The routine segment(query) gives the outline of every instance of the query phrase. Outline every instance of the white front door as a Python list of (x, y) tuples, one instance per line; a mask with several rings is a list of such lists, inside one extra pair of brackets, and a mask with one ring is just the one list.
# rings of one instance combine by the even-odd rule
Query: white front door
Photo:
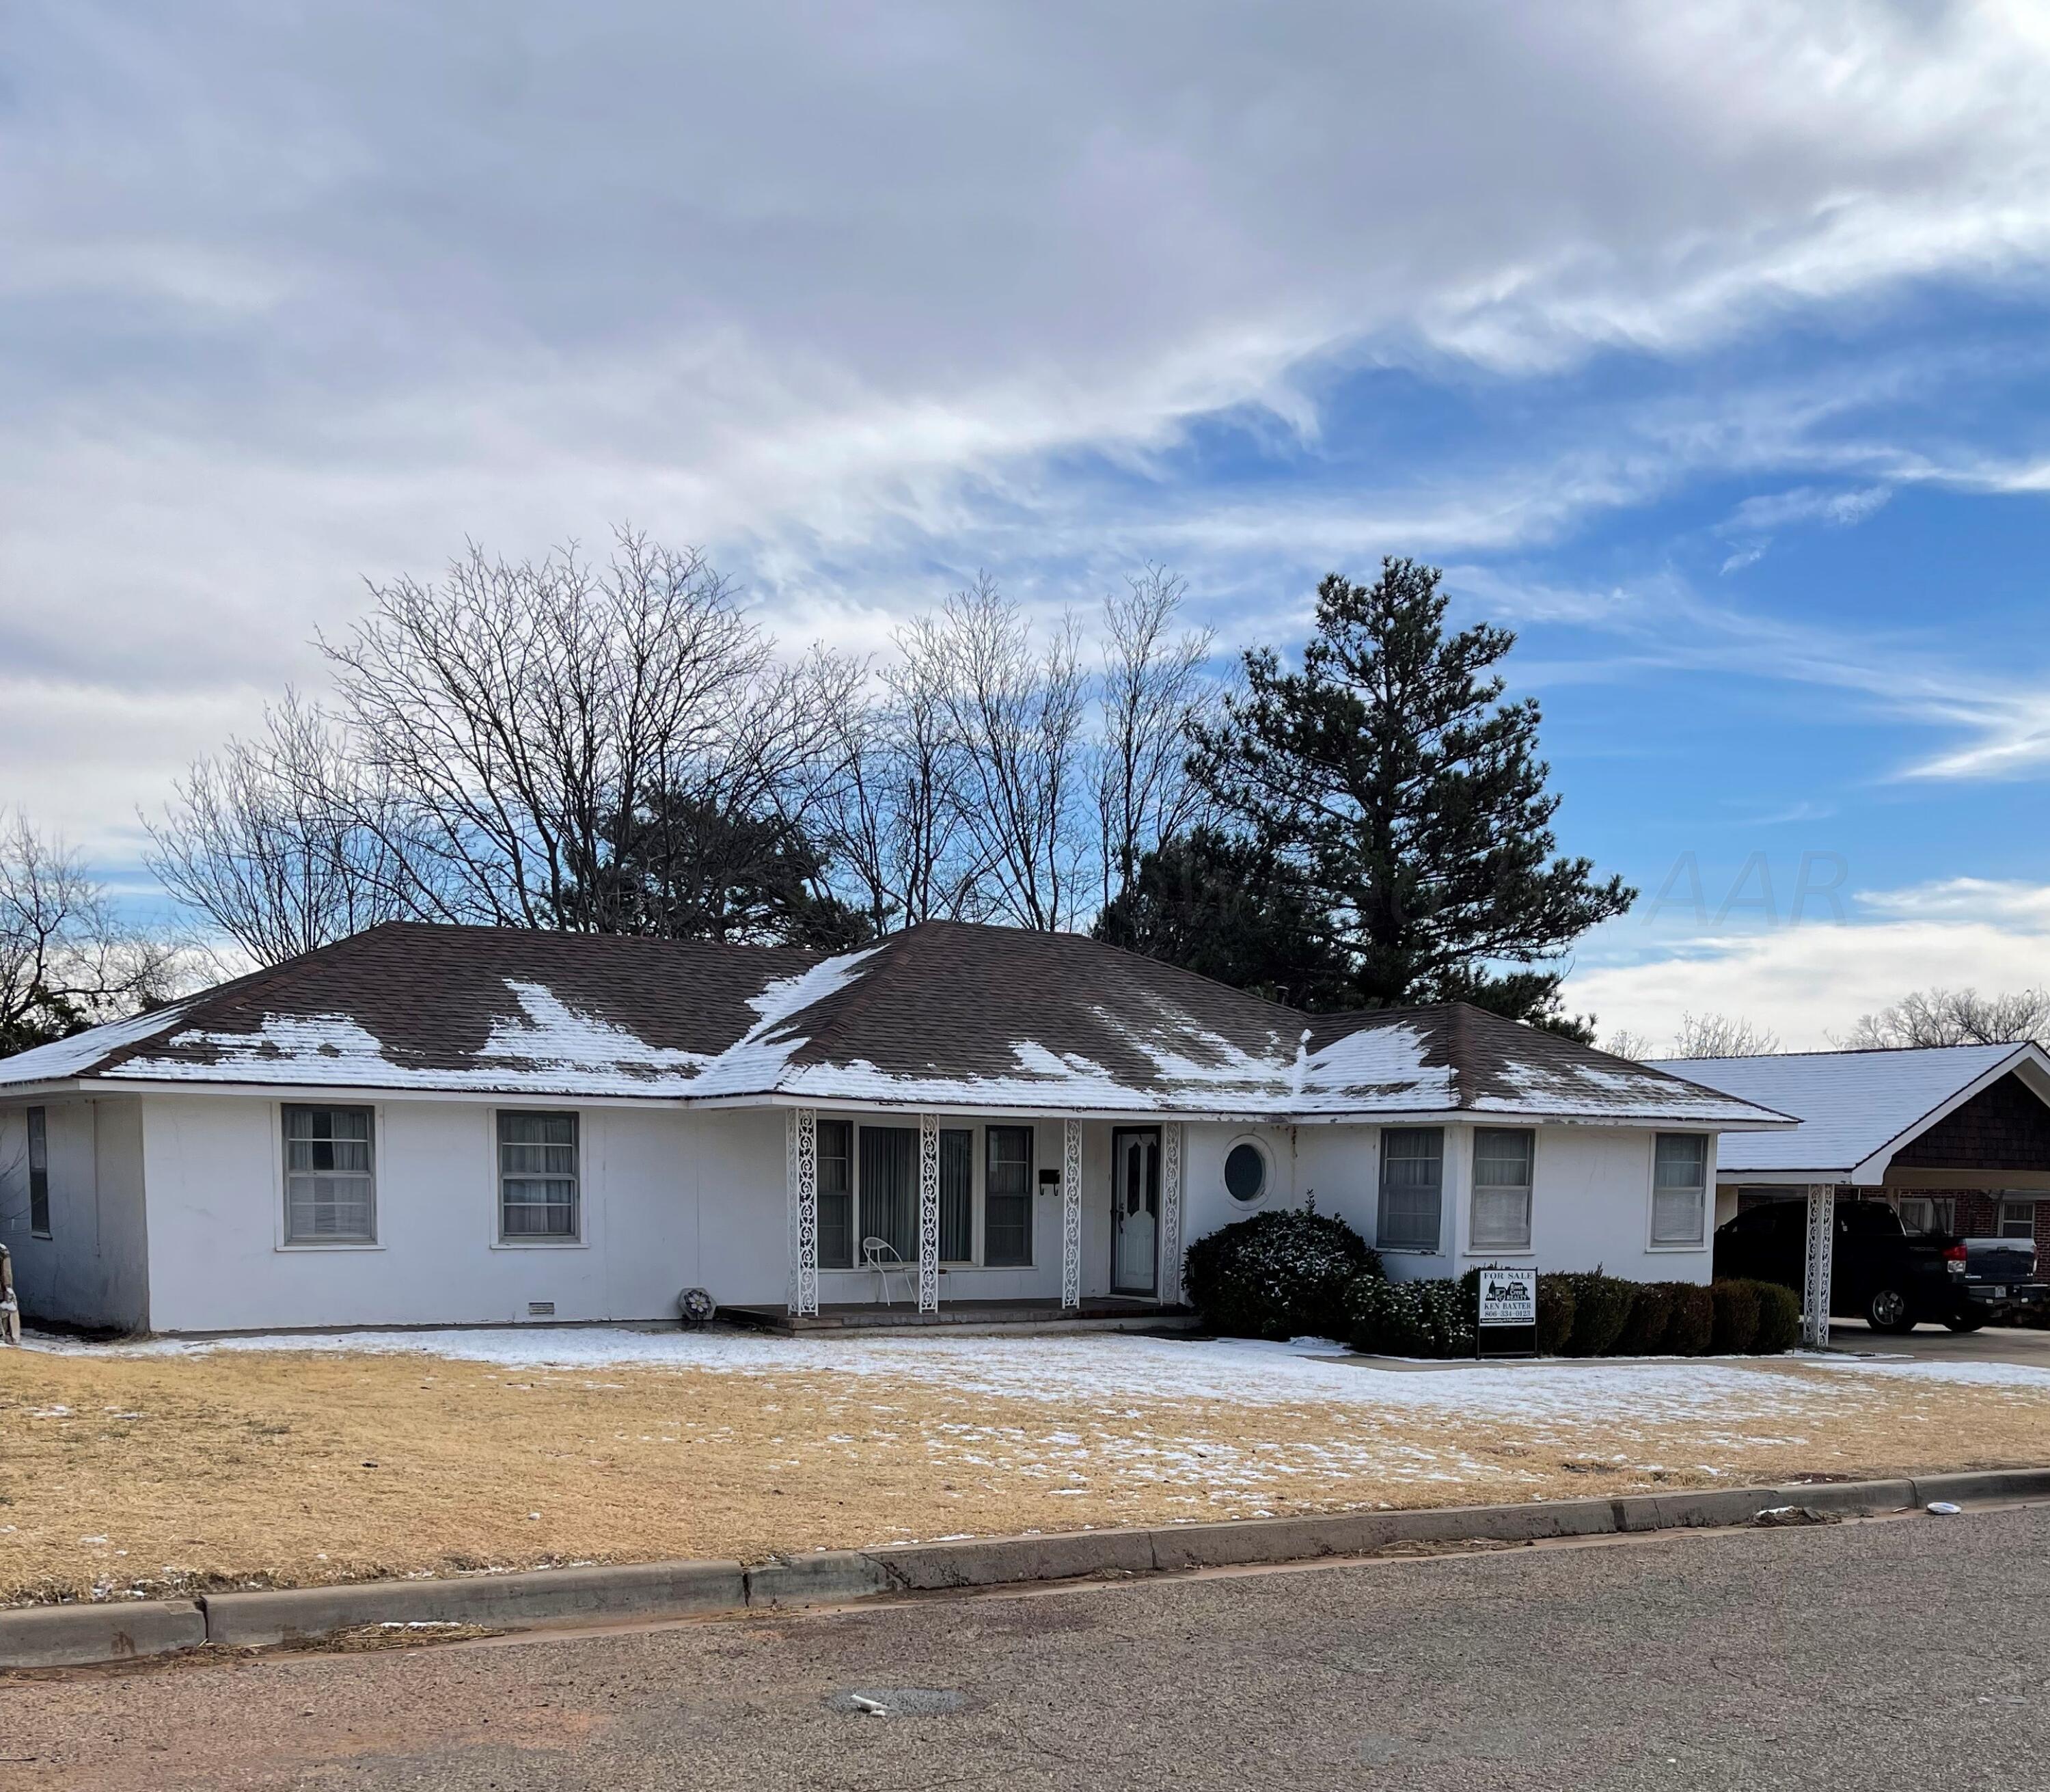
[(1156, 1290), (1159, 1195), (1159, 1134), (1156, 1129), (1120, 1130), (1113, 1133), (1113, 1257), (1112, 1286), (1115, 1293), (1153, 1294)]

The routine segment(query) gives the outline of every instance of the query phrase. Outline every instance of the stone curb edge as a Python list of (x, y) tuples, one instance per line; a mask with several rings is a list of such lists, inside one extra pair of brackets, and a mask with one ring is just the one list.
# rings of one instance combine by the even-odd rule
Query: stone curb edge
[(1943, 1499), (1960, 1504), (2050, 1497), (2050, 1468), (1966, 1472), (1880, 1481), (1694, 1490), (1505, 1505), (1346, 1513), (1142, 1529), (1059, 1533), (806, 1554), (750, 1568), (733, 1561), (680, 1561), (210, 1595), (192, 1600), (88, 1603), (0, 1609), (0, 1670), (93, 1665), (215, 1646), (251, 1647), (318, 1639), (335, 1631), (374, 1624), (460, 1624), (501, 1628), (627, 1619), (658, 1620), (842, 1603), (877, 1595), (1364, 1556), (1403, 1543), (1508, 1542), (1744, 1525), (1770, 1507), (1803, 1506), (1838, 1517), (1900, 1511)]

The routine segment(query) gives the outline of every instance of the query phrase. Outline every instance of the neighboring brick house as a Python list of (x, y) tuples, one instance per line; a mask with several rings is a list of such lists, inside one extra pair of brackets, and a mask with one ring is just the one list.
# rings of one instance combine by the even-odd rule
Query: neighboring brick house
[(1807, 1185), (1834, 1185), (1841, 1194), (1887, 1200), (1911, 1228), (1969, 1237), (2041, 1238), (2050, 1221), (2038, 1208), (2050, 1201), (2050, 1059), (2038, 1045), (2028, 1044), (1786, 1054), (1735, 1059), (1668, 1060), (1662, 1068), (1801, 1119), (1794, 1130), (1728, 1138), (1718, 1162), (1718, 1223), (1759, 1201), (1797, 1197)]

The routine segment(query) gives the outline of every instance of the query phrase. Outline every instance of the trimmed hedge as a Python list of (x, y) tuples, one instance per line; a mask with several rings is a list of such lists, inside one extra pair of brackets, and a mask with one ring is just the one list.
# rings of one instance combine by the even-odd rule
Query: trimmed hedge
[(1348, 1337), (1353, 1348), (1365, 1353), (1418, 1357), (1471, 1356), (1475, 1350), (1475, 1300), (1463, 1292), (1460, 1283), (1447, 1279), (1397, 1282), (1364, 1275), (1356, 1279), (1347, 1293)]
[(1715, 1307), (1710, 1286), (1696, 1283), (1673, 1282), (1657, 1285), (1670, 1294), (1672, 1303), (1663, 1349), (1666, 1354), (1692, 1356), (1708, 1353), (1712, 1344)]
[(1574, 1310), (1572, 1328), (1563, 1347), (1563, 1353), (1573, 1357), (1593, 1357), (1607, 1353), (1616, 1341), (1628, 1318), (1635, 1298), (1635, 1284), (1596, 1271), (1564, 1274), (1557, 1279), (1573, 1292)]
[[(1596, 1271), (1540, 1275), (1538, 1280), (1537, 1350), (1541, 1355), (1689, 1356), (1709, 1353), (1778, 1353), (1794, 1346), (1799, 1337), (1799, 1301), (1791, 1290), (1772, 1283), (1725, 1279), (1707, 1286), (1685, 1283), (1634, 1283)], [(1458, 1280), (1390, 1282), (1376, 1271), (1357, 1277), (1346, 1294), (1344, 1335), (1353, 1349), (1366, 1353), (1417, 1357), (1471, 1357), (1475, 1350), (1479, 1270), (1470, 1270)], [(1605, 1337), (1606, 1349), (1592, 1352), (1587, 1346)]]
[(1541, 1274), (1538, 1279), (1536, 1313), (1537, 1317), (1535, 1347), (1539, 1354), (1549, 1356), (1563, 1354), (1576, 1322), (1576, 1299), (1573, 1290), (1565, 1279), (1556, 1275)]
[(1382, 1274), (1378, 1255), (1344, 1221), (1307, 1210), (1275, 1209), (1221, 1228), (1191, 1244), (1185, 1256), (1185, 1286), (1189, 1299), (1210, 1330), (1226, 1334), (1283, 1341), (1300, 1335), (1343, 1337), (1348, 1323), (1346, 1299), (1348, 1286), (1361, 1276), (1377, 1279)]
[(1659, 1354), (1665, 1349), (1669, 1325), (1674, 1313), (1674, 1297), (1667, 1285), (1655, 1283), (1635, 1284), (1628, 1317), (1612, 1349), (1614, 1354), (1631, 1357)]
[(1759, 1326), (1752, 1349), (1757, 1353), (1778, 1354), (1792, 1348), (1800, 1338), (1801, 1299), (1792, 1290), (1778, 1283), (1760, 1282), (1755, 1284), (1760, 1296)]
[(1719, 1355), (1749, 1353), (1759, 1332), (1760, 1309), (1759, 1284), (1748, 1280), (1728, 1279), (1713, 1283), (1710, 1290), (1713, 1305), (1712, 1350)]

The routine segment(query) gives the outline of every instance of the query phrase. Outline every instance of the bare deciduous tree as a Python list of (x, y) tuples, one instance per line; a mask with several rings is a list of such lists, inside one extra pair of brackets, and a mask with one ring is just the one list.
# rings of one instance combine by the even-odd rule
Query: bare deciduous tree
[(957, 766), (955, 794), (961, 830), (978, 869), (979, 901), (995, 916), (1034, 930), (1062, 930), (1075, 920), (1083, 886), (1086, 849), (1076, 830), (1082, 793), (1087, 685), (1080, 666), (1078, 634), (1072, 619), (1066, 619), (1043, 650), (1035, 650), (1024, 615), (984, 575), (949, 599), (938, 619), (906, 633), (905, 646), (918, 678), (938, 691)]
[(474, 548), (438, 587), (406, 580), (373, 590), (375, 610), (345, 642), (325, 642), (353, 749), (395, 801), (392, 809), (359, 816), (409, 868), (405, 898), (442, 919), (603, 931), (631, 924), (630, 899), (606, 876), (617, 849), (680, 798), (731, 814), (771, 809), (809, 760), (828, 746), (832, 718), (850, 696), (852, 671), (820, 654), (786, 666), (700, 553), (665, 549), (624, 532), (608, 564), (595, 568), (571, 549), (536, 563), (493, 561)]
[(1641, 1060), (1656, 1055), (1655, 1049), (1648, 1036), (1627, 1029), (1619, 1029), (1610, 1034), (1600, 1048), (1612, 1056), (1634, 1060)]
[(1744, 1018), (1709, 1013), (1700, 1014), (1683, 1013), (1670, 1056), (1679, 1059), (1705, 1059), (1771, 1055), (1781, 1048), (1777, 1034)]
[(190, 979), (190, 955), (177, 942), (151, 935), (120, 920), (106, 893), (73, 850), (41, 834), (25, 815), (15, 812), (0, 818), (0, 1052), (15, 1052), (90, 1025), (159, 1005), (179, 993)]
[(416, 912), (423, 906), (411, 890), (401, 826), (388, 790), (370, 782), (334, 720), (290, 691), (278, 706), (266, 712), (263, 733), (252, 740), (231, 740), (219, 755), (195, 763), (162, 821), (144, 820), (154, 845), (146, 862), (170, 893), (205, 914), (258, 964), (267, 964), (324, 946), (379, 922)]
[(1210, 695), (1201, 673), (1214, 638), (1209, 631), (1173, 633), (1186, 587), (1183, 580), (1156, 565), (1128, 581), (1128, 591), (1105, 598), (1101, 700), (1104, 731), (1098, 744), (1096, 785), (1102, 903), (1106, 908), (1132, 880), (1141, 857), (1191, 825), (1205, 802), (1204, 794), (1185, 772), (1193, 727), (1206, 713)]
[(1847, 1049), (2017, 1043), (2040, 1038), (2050, 1031), (2050, 989), (2039, 987), (1983, 996), (1974, 988), (1932, 988), (1911, 993), (1877, 1013), (1864, 1015), (1837, 1043)]

